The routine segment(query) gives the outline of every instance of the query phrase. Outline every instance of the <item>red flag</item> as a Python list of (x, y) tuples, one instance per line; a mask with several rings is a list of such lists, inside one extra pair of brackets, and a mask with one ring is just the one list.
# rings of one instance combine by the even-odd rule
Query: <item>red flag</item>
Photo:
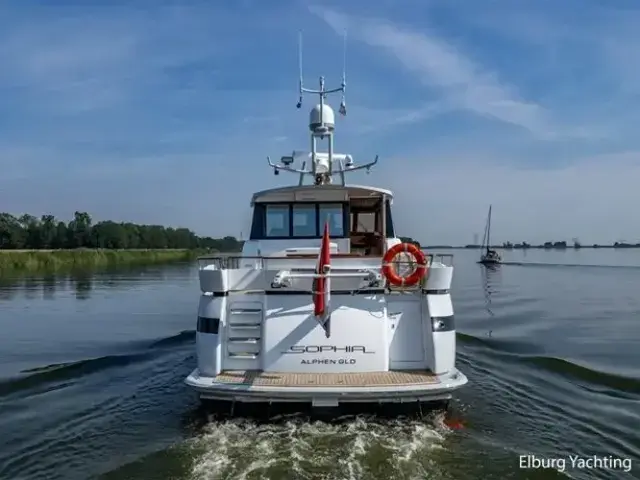
[[(323, 276), (321, 276), (314, 279), (313, 286), (313, 290), (314, 312), (315, 316), (323, 316), (327, 307), (327, 279)], [(325, 267), (330, 267), (330, 246), (329, 227), (328, 222), (325, 222), (324, 231), (317, 264), (316, 274), (321, 275), (325, 274)]]

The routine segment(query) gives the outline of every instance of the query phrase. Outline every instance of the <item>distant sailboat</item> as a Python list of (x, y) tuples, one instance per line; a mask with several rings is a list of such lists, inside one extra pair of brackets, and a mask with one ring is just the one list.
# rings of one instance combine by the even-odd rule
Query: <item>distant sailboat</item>
[(491, 222), (492, 206), (490, 206), (482, 244), (481, 248), (483, 252), (481, 255), (480, 261), (478, 263), (486, 265), (493, 265), (501, 263), (502, 259), (498, 252), (490, 248), (490, 236)]

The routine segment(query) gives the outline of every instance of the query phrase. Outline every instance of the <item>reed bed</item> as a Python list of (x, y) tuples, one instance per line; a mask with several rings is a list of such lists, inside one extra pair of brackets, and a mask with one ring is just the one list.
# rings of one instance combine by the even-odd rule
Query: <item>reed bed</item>
[(132, 249), (126, 250), (104, 249), (43, 250), (0, 250), (0, 274), (10, 272), (18, 272), (22, 271), (29, 272), (67, 270), (72, 269), (135, 265), (149, 265), (193, 260), (201, 253), (200, 251), (183, 249)]

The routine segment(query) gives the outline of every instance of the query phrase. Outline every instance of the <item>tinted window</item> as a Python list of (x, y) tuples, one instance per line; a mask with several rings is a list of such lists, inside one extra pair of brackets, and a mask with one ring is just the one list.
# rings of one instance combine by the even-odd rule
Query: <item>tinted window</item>
[(293, 237), (313, 237), (317, 236), (316, 221), (316, 204), (305, 205), (299, 204), (297, 205), (293, 205)]
[(266, 237), (287, 237), (290, 235), (289, 230), (290, 225), (289, 218), (289, 205), (266, 205)]
[(320, 204), (319, 210), (320, 228), (320, 235), (323, 235), (325, 222), (328, 222), (330, 236), (335, 236), (339, 237), (344, 236), (344, 227), (343, 206), (340, 204)]

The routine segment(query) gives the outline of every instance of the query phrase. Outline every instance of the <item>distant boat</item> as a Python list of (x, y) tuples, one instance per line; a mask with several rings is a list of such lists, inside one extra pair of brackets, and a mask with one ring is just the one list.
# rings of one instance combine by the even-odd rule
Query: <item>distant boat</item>
[(502, 261), (500, 254), (496, 251), (490, 248), (490, 237), (491, 221), (492, 207), (490, 204), (489, 211), (482, 244), (480, 249), (484, 251), (481, 255), (480, 261), (478, 263), (486, 265), (491, 265), (500, 264)]

